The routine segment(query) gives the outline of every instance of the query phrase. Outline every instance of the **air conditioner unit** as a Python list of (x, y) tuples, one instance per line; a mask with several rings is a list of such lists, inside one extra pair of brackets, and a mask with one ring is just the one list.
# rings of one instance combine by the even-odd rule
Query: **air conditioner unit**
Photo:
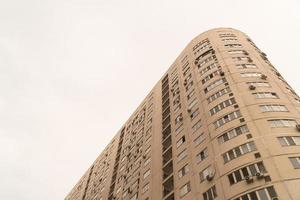
[(297, 124), (296, 127), (297, 131), (300, 132), (300, 124)]
[(263, 179), (264, 178), (264, 174), (260, 172), (257, 172), (256, 175), (257, 179)]
[(253, 181), (253, 177), (247, 176), (246, 175), (245, 179), (248, 184), (252, 183)]
[(212, 173), (211, 171), (206, 177), (207, 182), (208, 181), (211, 181), (213, 179), (214, 175), (213, 171)]
[(224, 76), (226, 74), (222, 71), (219, 72), (220, 76)]
[(184, 117), (180, 116), (177, 118), (177, 122), (179, 122), (183, 120), (183, 118)]
[(261, 79), (266, 80), (267, 78), (267, 76), (263, 74), (261, 75)]
[(255, 90), (257, 88), (255, 86), (251, 84), (250, 86), (249, 84), (249, 89), (251, 90)]

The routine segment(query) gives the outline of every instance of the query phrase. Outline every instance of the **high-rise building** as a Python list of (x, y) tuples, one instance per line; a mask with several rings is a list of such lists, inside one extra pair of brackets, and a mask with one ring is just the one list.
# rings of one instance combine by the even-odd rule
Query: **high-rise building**
[(269, 61), (265, 53), (261, 51), (247, 35), (237, 30), (229, 28), (218, 28), (203, 33), (191, 41), (159, 81), (101, 154), (87, 171), (65, 199), (72, 200), (197, 200), (300, 200), (300, 98), (281, 75)]

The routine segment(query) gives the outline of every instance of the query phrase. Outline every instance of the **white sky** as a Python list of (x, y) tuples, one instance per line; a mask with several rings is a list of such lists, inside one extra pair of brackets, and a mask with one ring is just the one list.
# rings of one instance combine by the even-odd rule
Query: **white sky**
[(235, 0), (219, 1), (187, 0), (183, 1), (171, 0), (105, 0), (0, 0), (0, 189), (0, 200), (56, 200), (63, 199), (138, 105), (183, 49), (195, 36), (211, 28), (220, 27), (231, 27), (246, 32), (253, 40), (268, 56), (270, 60), (296, 91), (300, 93), (299, 63), (300, 29), (300, 0), (252, 0), (245, 1)]

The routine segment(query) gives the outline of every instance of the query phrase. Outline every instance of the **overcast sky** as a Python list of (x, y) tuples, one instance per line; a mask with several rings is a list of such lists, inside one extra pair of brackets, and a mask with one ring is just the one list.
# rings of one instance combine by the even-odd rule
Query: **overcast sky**
[(182, 1), (172, 0), (72, 0), (0, 0), (0, 189), (0, 200), (58, 200), (63, 199), (138, 105), (184, 48), (195, 36), (211, 28), (220, 27), (232, 27), (247, 33), (253, 40), (268, 56), (270, 60), (296, 91), (300, 93), (299, 63), (300, 51), (300, 0), (294, 0), (254, 0), (248, 1), (234, 0), (220, 1), (186, 0)]

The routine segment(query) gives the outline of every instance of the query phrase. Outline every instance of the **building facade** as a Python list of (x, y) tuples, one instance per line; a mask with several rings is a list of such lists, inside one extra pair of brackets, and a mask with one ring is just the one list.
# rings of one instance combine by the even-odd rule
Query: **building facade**
[(163, 76), (101, 154), (83, 176), (64, 200), (193, 200), (300, 200), (300, 98), (269, 61), (265, 53), (260, 50), (247, 35), (237, 30), (229, 28), (219, 28), (204, 32), (191, 41)]

